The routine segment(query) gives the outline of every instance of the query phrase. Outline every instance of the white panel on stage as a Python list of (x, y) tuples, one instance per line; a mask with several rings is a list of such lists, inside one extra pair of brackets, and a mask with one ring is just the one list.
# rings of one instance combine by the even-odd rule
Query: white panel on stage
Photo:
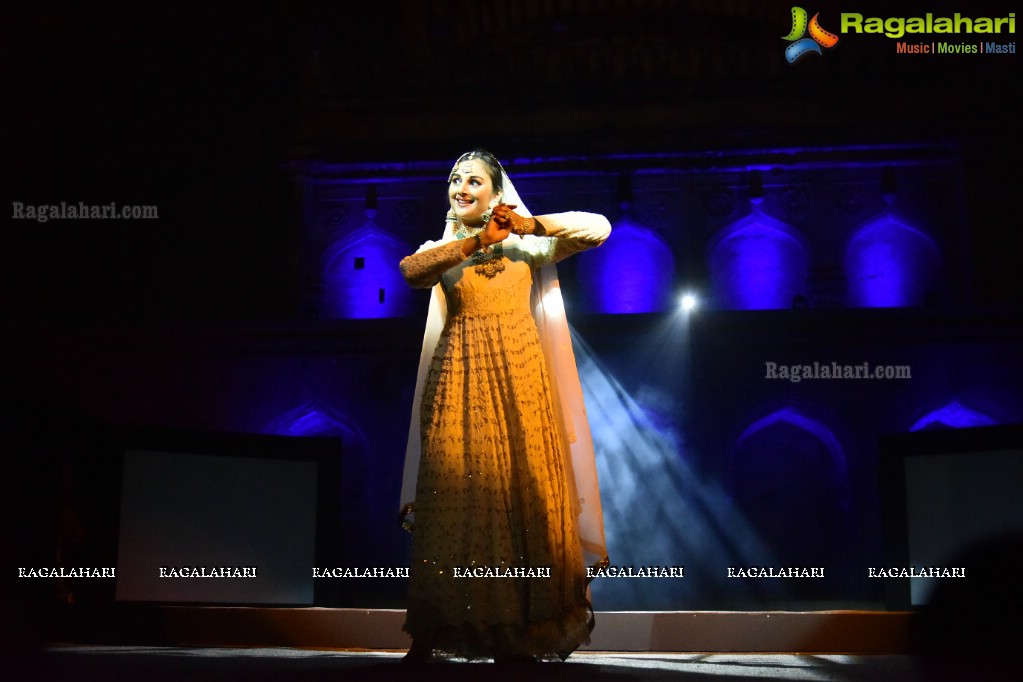
[[(195, 602), (225, 604), (264, 604), (312, 605), (315, 599), (311, 568), (315, 565), (317, 505), (317, 463), (313, 461), (139, 450), (128, 450), (124, 458), (116, 588), (116, 600), (138, 602)], [(212, 577), (179, 577), (202, 574)]]
[[(1023, 534), (1023, 506), (1019, 497), (1023, 491), (1023, 450), (1003, 450), (948, 453), (906, 458), (905, 465), (909, 565), (917, 567), (970, 568), (956, 565), (957, 560), (967, 549), (1014, 534)], [(910, 579), (911, 605), (927, 604), (929, 594), (940, 578), (916, 577)]]

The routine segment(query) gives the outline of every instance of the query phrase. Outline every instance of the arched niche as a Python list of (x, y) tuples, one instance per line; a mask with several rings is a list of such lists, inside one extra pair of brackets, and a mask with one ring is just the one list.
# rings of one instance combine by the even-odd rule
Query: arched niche
[(341, 412), (316, 401), (308, 401), (280, 414), (265, 426), (264, 432), (269, 434), (293, 437), (341, 437), (344, 463), (342, 469), (343, 486), (348, 485), (353, 476), (365, 485), (369, 480), (367, 465), (366, 461), (369, 457), (370, 450), (368, 442), (361, 428), (352, 420)]
[(709, 264), (716, 307), (727, 309), (782, 309), (791, 308), (796, 297), (805, 295), (806, 277), (808, 257), (801, 239), (793, 228), (775, 219), (756, 211), (719, 231), (709, 245)]
[(396, 495), (378, 466), (379, 458), (374, 456), (364, 433), (356, 422), (340, 411), (318, 400), (310, 400), (280, 414), (266, 425), (264, 431), (271, 434), (295, 437), (340, 437), (342, 441), (340, 487), (333, 491), (321, 489), (320, 494), (335, 495), (339, 502), (341, 521), (345, 528), (341, 541), (341, 553), (355, 563), (375, 565), (395, 550), (390, 546), (397, 527), (391, 507), (396, 505)]
[(325, 436), (341, 436), (345, 449), (356, 448), (368, 451), (366, 439), (361, 429), (355, 423), (342, 413), (315, 401), (308, 401), (279, 415), (266, 425), (264, 431), (268, 434), (298, 437)]
[(730, 474), (733, 499), (757, 530), (762, 541), (773, 551), (773, 555), (762, 560), (784, 562), (800, 566), (820, 566), (825, 563), (838, 561), (847, 549), (848, 512), (850, 508), (847, 463), (842, 447), (827, 426), (791, 407), (784, 407), (751, 423), (739, 436), (730, 454)]
[(940, 256), (938, 248), (930, 237), (889, 214), (862, 227), (852, 235), (847, 246), (845, 262), (849, 291), (848, 301), (851, 307), (905, 307), (922, 305), (935, 290), (940, 266)]
[(414, 302), (411, 290), (403, 279), (398, 265), (401, 259), (413, 251), (407, 244), (368, 221), (364, 227), (334, 243), (327, 250), (324, 259), (323, 274), (324, 290), (322, 300), (322, 316), (329, 319), (344, 318), (372, 318), (399, 317), (411, 314)]
[(945, 405), (928, 413), (919, 419), (910, 427), (909, 432), (947, 428), (965, 428), (995, 425), (999, 422), (983, 413), (963, 405), (955, 399)]
[(584, 312), (616, 314), (662, 312), (671, 305), (675, 276), (675, 260), (669, 245), (654, 232), (635, 221), (627, 211), (614, 221), (610, 238), (599, 248), (580, 255), (576, 264), (576, 275), (580, 305)]

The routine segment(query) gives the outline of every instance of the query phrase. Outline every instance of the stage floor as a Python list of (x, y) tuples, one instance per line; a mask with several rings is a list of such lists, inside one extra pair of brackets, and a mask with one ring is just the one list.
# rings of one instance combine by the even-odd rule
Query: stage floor
[(115, 639), (101, 639), (93, 628), (84, 638), (50, 638), (30, 654), (0, 663), (5, 679), (49, 682), (139, 680), (147, 681), (206, 680), (221, 682), (343, 680), (519, 680), (641, 681), (648, 680), (783, 680), (931, 682), (1018, 680), (1014, 655), (989, 627), (971, 639), (964, 636), (977, 624), (962, 624), (921, 649), (908, 646), (913, 613), (865, 612), (599, 612), (592, 641), (565, 661), (509, 668), (488, 662), (445, 662), (417, 668), (401, 662), (409, 641), (402, 631), (403, 610), (237, 608), (233, 607), (159, 607), (147, 609), (121, 625)]
[(811, 680), (845, 682), (922, 682), (926, 680), (916, 660), (908, 655), (870, 655), (740, 654), (716, 653), (711, 654), (578, 652), (563, 663), (545, 663), (506, 669), (487, 662), (473, 663), (457, 662), (433, 664), (424, 668), (412, 668), (402, 663), (403, 651), (359, 651), (287, 648), (221, 648), (89, 646), (53, 645), (42, 650), (21, 679), (54, 682), (93, 680), (144, 680), (154, 682), (185, 680), (247, 681), (260, 682), (287, 680), (296, 682), (350, 680), (448, 680), (505, 679), (617, 681), (640, 682), (646, 680), (713, 680), (720, 682), (747, 680)]
[[(693, 653), (716, 652), (882, 655), (910, 653), (909, 640), (913, 614), (904, 612), (857, 611), (765, 612), (612, 612), (598, 611), (590, 643), (580, 651), (604, 652), (611, 651)], [(152, 631), (150, 639), (72, 640), (100, 644), (146, 644), (201, 647), (285, 647), (345, 650), (403, 650), (411, 643), (403, 629), (405, 610), (375, 609), (201, 607), (154, 607), (137, 616), (130, 627)], [(122, 633), (131, 628), (122, 625)]]

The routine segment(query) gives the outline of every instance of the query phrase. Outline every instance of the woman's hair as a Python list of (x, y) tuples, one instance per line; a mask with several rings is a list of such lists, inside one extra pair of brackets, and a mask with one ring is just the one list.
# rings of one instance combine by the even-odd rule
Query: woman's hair
[(499, 193), (503, 192), (503, 176), (501, 164), (493, 154), (483, 148), (478, 148), (462, 154), (456, 161), (449, 176), (449, 181), (454, 174), (459, 164), (462, 162), (476, 159), (482, 162), (490, 176), (495, 193)]

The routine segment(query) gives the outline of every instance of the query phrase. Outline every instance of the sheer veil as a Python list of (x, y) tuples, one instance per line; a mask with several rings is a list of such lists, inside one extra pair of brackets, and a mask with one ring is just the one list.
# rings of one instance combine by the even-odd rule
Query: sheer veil
[[(555, 409), (563, 441), (564, 463), (572, 489), (584, 560), (588, 566), (607, 565), (607, 553), (593, 445), (555, 264), (546, 264), (535, 270), (531, 294), (531, 303), (554, 394)], [(419, 365), (409, 430), (400, 501), (402, 509), (400, 518), (406, 528), (411, 528), (421, 449), (420, 417), (422, 392), (435, 350), (446, 320), (446, 299), (440, 284), (433, 287)], [(531, 215), (507, 174), (502, 170), (504, 203), (516, 205), (515, 212), (527, 216)], [(422, 248), (429, 248), (454, 239), (453, 223), (447, 222), (441, 242), (430, 242)], [(549, 238), (543, 237), (509, 235), (508, 239), (536, 240)]]

